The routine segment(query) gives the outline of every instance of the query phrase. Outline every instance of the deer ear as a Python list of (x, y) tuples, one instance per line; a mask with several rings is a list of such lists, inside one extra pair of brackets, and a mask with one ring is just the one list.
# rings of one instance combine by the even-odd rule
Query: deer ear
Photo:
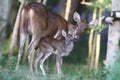
[(89, 22), (88, 26), (91, 28), (97, 26), (98, 24), (98, 20), (91, 20), (93, 21)]
[(79, 22), (81, 21), (80, 15), (76, 12), (75, 11), (73, 17), (74, 21)]
[(66, 33), (63, 29), (62, 31), (62, 36), (65, 37), (66, 37)]

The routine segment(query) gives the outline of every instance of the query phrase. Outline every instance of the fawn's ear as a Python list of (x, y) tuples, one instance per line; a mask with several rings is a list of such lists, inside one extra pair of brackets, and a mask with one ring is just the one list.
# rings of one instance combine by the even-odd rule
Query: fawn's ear
[(65, 37), (66, 37), (66, 33), (63, 29), (62, 31), (62, 36)]
[(75, 12), (74, 13), (73, 17), (74, 21), (78, 22), (82, 21), (81, 20), (79, 13)]

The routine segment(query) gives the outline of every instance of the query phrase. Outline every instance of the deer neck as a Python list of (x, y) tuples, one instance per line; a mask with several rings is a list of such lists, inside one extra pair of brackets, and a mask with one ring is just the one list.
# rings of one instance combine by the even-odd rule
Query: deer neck
[(74, 46), (73, 41), (65, 41), (64, 44), (64, 52), (61, 53), (61, 57), (66, 56), (68, 56), (73, 49)]

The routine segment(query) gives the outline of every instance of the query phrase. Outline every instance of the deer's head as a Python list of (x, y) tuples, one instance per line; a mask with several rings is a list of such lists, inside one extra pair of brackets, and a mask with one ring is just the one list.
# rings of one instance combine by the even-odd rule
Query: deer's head
[(76, 29), (72, 34), (66, 33), (63, 29), (62, 31), (62, 35), (65, 39), (67, 41), (72, 41), (76, 40), (76, 36), (77, 28)]
[(92, 21), (88, 23), (81, 20), (80, 15), (76, 12), (74, 12), (73, 18), (76, 23), (77, 21), (77, 26), (76, 27), (78, 28), (76, 34), (79, 39), (79, 36), (83, 35), (85, 32), (86, 34), (86, 32), (89, 27), (93, 27), (97, 25), (98, 23), (98, 21), (96, 20), (92, 20)]

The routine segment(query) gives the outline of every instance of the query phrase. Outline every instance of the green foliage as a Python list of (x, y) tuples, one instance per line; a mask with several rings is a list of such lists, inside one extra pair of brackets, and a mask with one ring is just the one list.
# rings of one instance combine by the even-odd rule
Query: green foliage
[[(99, 25), (93, 28), (95, 31), (101, 31), (107, 27), (103, 24), (101, 25)], [(91, 28), (89, 28), (87, 32), (90, 32)]]
[(15, 68), (17, 60), (17, 57), (15, 56), (11, 57), (11, 64), (9, 65), (5, 64), (7, 63), (7, 55), (2, 55), (0, 58), (0, 69), (4, 68), (13, 69)]
[(91, 6), (95, 8), (101, 8), (99, 7), (106, 8), (110, 8), (111, 6), (110, 7), (111, 3), (111, 0), (103, 0), (103, 2), (101, 3), (96, 1), (92, 3), (95, 4)]
[(100, 25), (94, 28), (94, 30), (101, 31), (106, 28), (105, 25), (101, 24), (103, 25)]
[(5, 68), (7, 59), (7, 55), (4, 55), (0, 56), (0, 66), (2, 68), (0, 69)]
[(3, 52), (1, 53), (6, 54), (10, 53), (9, 52), (10, 39), (4, 41), (6, 42), (3, 44)]
[[(63, 67), (62, 67), (64, 75), (65, 76), (59, 77), (57, 75), (57, 73), (56, 75), (54, 70), (53, 70), (50, 72), (49, 72), (47, 76), (43, 76), (39, 68), (39, 73), (30, 72), (28, 69), (28, 66), (22, 65), (20, 65), (20, 67), (18, 71), (13, 70), (15, 69), (15, 67), (14, 61), (16, 61), (15, 58), (12, 58), (13, 62), (11, 66), (10, 64), (9, 68), (3, 68), (5, 67), (0, 68), (0, 79), (3, 80), (103, 80), (105, 77), (107, 71), (105, 69), (101, 70), (94, 70), (91, 72), (89, 72), (88, 67), (86, 65), (74, 64), (63, 63)], [(54, 65), (55, 67), (55, 64), (53, 65), (49, 64), (49, 69), (51, 70)], [(14, 68), (11, 68), (12, 65)]]

